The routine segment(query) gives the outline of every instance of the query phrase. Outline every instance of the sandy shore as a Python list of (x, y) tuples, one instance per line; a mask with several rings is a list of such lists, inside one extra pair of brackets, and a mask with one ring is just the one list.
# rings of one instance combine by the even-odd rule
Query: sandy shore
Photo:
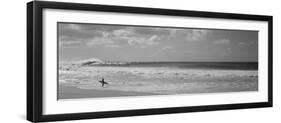
[[(112, 97), (129, 96), (139, 96), (152, 95), (151, 93), (133, 92), (118, 91), (112, 90), (106, 90), (88, 89), (81, 89), (71, 86), (66, 86), (60, 85), (59, 87), (59, 91), (58, 95), (59, 99), (69, 99), (86, 98), (90, 98), (107, 97)], [(155, 95), (154, 93), (153, 95)]]

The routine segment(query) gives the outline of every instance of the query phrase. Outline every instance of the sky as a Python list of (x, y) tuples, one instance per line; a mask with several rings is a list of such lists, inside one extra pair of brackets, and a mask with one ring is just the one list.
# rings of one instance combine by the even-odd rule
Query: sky
[(117, 25), (93, 24), (71, 23), (60, 23), (58, 25), (58, 33), (59, 61), (74, 61), (95, 58), (108, 61), (167, 61), (216, 62), (254, 62), (258, 61), (258, 31), (234, 30), (199, 29), (191, 28), (162, 27)]

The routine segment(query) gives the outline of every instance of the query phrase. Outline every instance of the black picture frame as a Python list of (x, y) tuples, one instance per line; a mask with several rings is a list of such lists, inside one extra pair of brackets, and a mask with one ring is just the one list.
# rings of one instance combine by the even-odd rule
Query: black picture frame
[[(273, 97), (272, 90), (273, 86), (272, 77), (272, 63), (273, 55), (272, 57), (273, 35), (273, 16), (256, 15), (240, 14), (224, 13), (210, 12), (192, 11), (178, 10), (164, 9), (148, 8), (132, 7), (118, 6), (100, 5), (86, 4), (74, 3), (52, 2), (38, 1), (34, 1), (27, 3), (27, 120), (34, 122), (59, 121), (69, 120), (90, 119), (100, 118), (117, 117), (131, 116), (146, 115), (165, 114), (176, 113), (195, 112), (210, 111), (219, 110), (242, 109), (248, 108), (271, 107), (273, 106)], [(210, 18), (214, 18), (242, 20), (249, 20), (264, 21), (268, 22), (268, 73), (262, 73), (264, 74), (268, 74), (268, 101), (264, 102), (252, 103), (231, 104), (217, 105), (197, 106), (181, 107), (166, 107), (154, 109), (125, 110), (119, 111), (94, 112), (88, 113), (72, 113), (68, 114), (46, 115), (43, 114), (43, 83), (42, 85), (43, 69), (42, 65), (43, 59), (43, 53), (42, 49), (43, 45), (42, 40), (42, 29), (43, 31), (42, 20), (43, 14), (42, 10), (46, 8), (54, 9), (77, 10), (95, 11), (106, 12), (116, 12), (121, 13), (142, 14), (157, 15), (180, 16), (197, 17)]]

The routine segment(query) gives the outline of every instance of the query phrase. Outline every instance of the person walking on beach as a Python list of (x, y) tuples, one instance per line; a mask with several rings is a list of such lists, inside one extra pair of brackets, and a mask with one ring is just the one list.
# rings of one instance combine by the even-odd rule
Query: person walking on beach
[(103, 77), (101, 81), (99, 81), (102, 85), (103, 88), (105, 84), (109, 84), (103, 80), (105, 79)]

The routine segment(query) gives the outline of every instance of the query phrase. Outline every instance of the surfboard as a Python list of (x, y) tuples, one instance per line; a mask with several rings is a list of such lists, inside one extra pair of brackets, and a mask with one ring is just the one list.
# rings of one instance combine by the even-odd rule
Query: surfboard
[(101, 81), (98, 81), (102, 84), (109, 84), (109, 83)]

